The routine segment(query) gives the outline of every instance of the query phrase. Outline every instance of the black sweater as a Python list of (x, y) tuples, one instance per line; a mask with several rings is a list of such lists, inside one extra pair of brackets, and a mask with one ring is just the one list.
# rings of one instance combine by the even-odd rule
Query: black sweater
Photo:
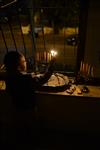
[(36, 104), (35, 91), (39, 89), (38, 88), (48, 81), (48, 80), (52, 74), (52, 70), (47, 71), (43, 76), (38, 77), (36, 76), (34, 76), (33, 78), (31, 74), (26, 74), (28, 73), (24, 74), (19, 72), (9, 73), (5, 73), (7, 74), (3, 76), (5, 79), (6, 84), (6, 88), (7, 92), (9, 92), (12, 97), (12, 101), (16, 109), (21, 111), (26, 110), (28, 110), (33, 109)]

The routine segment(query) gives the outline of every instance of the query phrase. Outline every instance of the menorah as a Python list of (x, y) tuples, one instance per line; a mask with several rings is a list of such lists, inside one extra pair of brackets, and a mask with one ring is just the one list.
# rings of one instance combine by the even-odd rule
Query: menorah
[(91, 64), (85, 63), (82, 61), (81, 60), (80, 71), (80, 76), (82, 76), (84, 81), (83, 84), (84, 84), (83, 87), (82, 91), (85, 92), (89, 92), (88, 87), (87, 89), (87, 85), (89, 82), (88, 81), (92, 78), (94, 77), (94, 68)]

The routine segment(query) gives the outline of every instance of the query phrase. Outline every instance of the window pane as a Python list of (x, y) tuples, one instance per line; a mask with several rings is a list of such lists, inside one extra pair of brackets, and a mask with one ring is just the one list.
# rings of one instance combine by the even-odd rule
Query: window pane
[(58, 0), (57, 2), (53, 0), (49, 1), (44, 1), (38, 0), (31, 3), (27, 1), (22, 0), (17, 2), (10, 6), (5, 8), (6, 9), (2, 9), (0, 17), (0, 24), (1, 28), (0, 37), (1, 44), (0, 45), (0, 62), (1, 64), (3, 62), (3, 58), (6, 51), (12, 50), (16, 50), (20, 51), (24, 53), (27, 59), (31, 58), (33, 59), (35, 55), (35, 59), (37, 62), (37, 64), (47, 63), (51, 60), (52, 56), (50, 52), (53, 50), (57, 52), (57, 62), (55, 70), (60, 71), (75, 71), (76, 67), (77, 55), (77, 50), (79, 42), (79, 35), (78, 37), (79, 29), (79, 13), (80, 11), (79, 0), (62, 0), (64, 1)]

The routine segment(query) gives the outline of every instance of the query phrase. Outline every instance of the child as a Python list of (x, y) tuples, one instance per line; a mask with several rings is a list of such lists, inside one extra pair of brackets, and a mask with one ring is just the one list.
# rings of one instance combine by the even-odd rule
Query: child
[[(30, 75), (32, 74), (27, 74), (27, 63), (25, 59), (24, 55), (16, 51), (11, 51), (7, 53), (4, 58), (4, 63), (6, 71), (6, 76), (5, 80), (6, 84), (6, 91), (11, 94), (12, 99), (12, 103), (15, 111), (14, 115), (13, 126), (15, 130), (16, 134), (15, 134), (17, 138), (17, 142), (25, 143), (32, 141), (32, 139), (33, 133), (31, 129), (33, 128), (34, 112), (36, 105), (35, 91), (41, 86), (48, 81), (48, 80), (51, 76), (53, 71), (52, 68), (53, 68), (54, 60), (52, 60), (43, 76), (39, 77), (35, 76)], [(26, 142), (25, 141), (26, 139)]]

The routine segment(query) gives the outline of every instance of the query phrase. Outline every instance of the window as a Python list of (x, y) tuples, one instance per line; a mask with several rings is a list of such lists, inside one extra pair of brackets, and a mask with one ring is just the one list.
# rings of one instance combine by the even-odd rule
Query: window
[(57, 61), (56, 68), (54, 68), (58, 71), (73, 72), (76, 70), (77, 60), (77, 50), (79, 42), (79, 21), (80, 5), (79, 0), (65, 0), (61, 1), (61, 0), (56, 1), (52, 0), (48, 2), (47, 0), (43, 1), (39, 0), (31, 2), (32, 1), (28, 2), (27, 0), (21, 0), (23, 1), (18, 1), (12, 5), (1, 10), (2, 14), (0, 17), (0, 24), (1, 28), (0, 37), (1, 41), (0, 50), (0, 63), (2, 63), (3, 57), (6, 52), (7, 51), (14, 49), (12, 50), (17, 50), (22, 51), (25, 55), (27, 59), (31, 58), (35, 58), (35, 61), (39, 64), (48, 63), (51, 59), (52, 56), (50, 52), (53, 50), (57, 52)]

